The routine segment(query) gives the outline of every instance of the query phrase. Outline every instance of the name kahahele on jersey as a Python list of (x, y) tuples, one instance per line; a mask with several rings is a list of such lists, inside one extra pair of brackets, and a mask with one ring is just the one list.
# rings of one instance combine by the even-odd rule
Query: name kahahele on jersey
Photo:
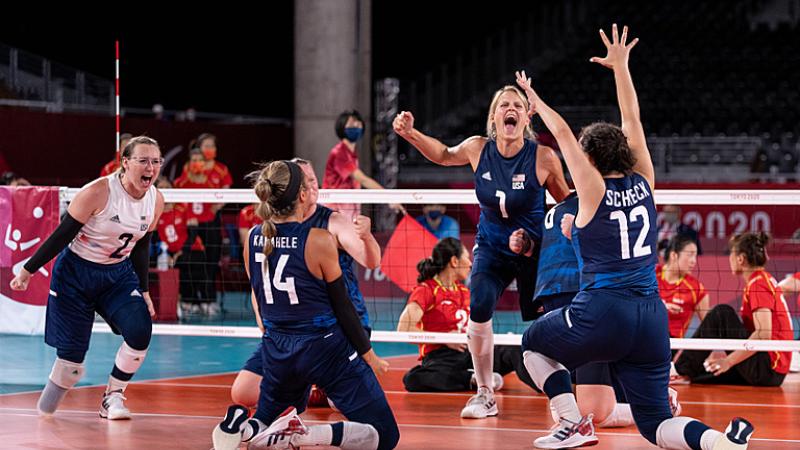
[(69, 245), (70, 250), (82, 258), (89, 261), (102, 264), (111, 264), (119, 262), (128, 257), (136, 242), (144, 236), (154, 219), (157, 194), (154, 186), (150, 187), (144, 197), (137, 199), (133, 198), (124, 190), (119, 177), (116, 173), (96, 180), (81, 189), (85, 189), (92, 184), (108, 180), (109, 192), (107, 204), (102, 211), (88, 220), (76, 237)]
[[(273, 248), (298, 248), (298, 238), (295, 236), (275, 236), (270, 239), (272, 244)], [(263, 248), (266, 238), (263, 234), (255, 234), (253, 238), (253, 245)]]

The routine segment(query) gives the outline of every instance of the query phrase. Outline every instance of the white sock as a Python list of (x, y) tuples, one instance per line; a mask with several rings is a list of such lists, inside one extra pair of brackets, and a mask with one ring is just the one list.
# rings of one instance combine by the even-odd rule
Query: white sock
[(582, 417), (577, 404), (575, 395), (572, 393), (566, 393), (555, 396), (550, 400), (552, 407), (560, 418), (566, 419), (575, 423), (580, 422)]
[(123, 381), (116, 378), (110, 375), (106, 391), (104, 392), (109, 393), (115, 391), (119, 391), (124, 392), (128, 385), (130, 381)]
[(633, 425), (635, 423), (633, 418), (631, 409), (629, 404), (623, 403), (617, 403), (612, 411), (605, 420), (597, 424), (597, 427), (605, 428), (620, 427), (625, 427)]
[(303, 435), (294, 435), (292, 438), (292, 443), (299, 446), (331, 445), (333, 437), (333, 430), (331, 424), (326, 424), (324, 425), (312, 425), (308, 427), (308, 433)]
[(491, 318), (488, 322), (480, 323), (469, 320), (467, 329), (468, 343), (468, 348), (471, 354), (478, 388), (482, 386), (486, 387), (493, 393), (493, 349), (494, 345), (492, 323)]
[(342, 442), (339, 448), (346, 450), (377, 450), (380, 438), (378, 432), (372, 425), (355, 422), (343, 422), (344, 426)]

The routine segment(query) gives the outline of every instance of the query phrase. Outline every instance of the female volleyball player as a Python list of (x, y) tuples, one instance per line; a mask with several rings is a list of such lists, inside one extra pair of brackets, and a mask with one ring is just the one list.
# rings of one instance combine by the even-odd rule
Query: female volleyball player
[(124, 392), (129, 382), (144, 360), (151, 339), (152, 319), (155, 313), (148, 291), (148, 267), (150, 238), (164, 206), (163, 196), (154, 186), (163, 160), (157, 141), (140, 135), (131, 139), (122, 151), (120, 171), (98, 179), (84, 186), (73, 199), (62, 222), (11, 282), (12, 289), (25, 290), (33, 273), (60, 253), (54, 267), (48, 300), (45, 334), (45, 342), (57, 349), (57, 356), (47, 384), (36, 405), (40, 413), (47, 415), (54, 413), (67, 391), (77, 383), (85, 372), (84, 360), (89, 344), (95, 312), (102, 316), (116, 333), (125, 338), (118, 351), (100, 409), (100, 416), (109, 419), (130, 419), (131, 413), (124, 405)]
[[(348, 293), (359, 316), (362, 325), (369, 334), (371, 332), (366, 304), (358, 286), (358, 280), (353, 268), (353, 259), (366, 268), (374, 269), (380, 265), (381, 249), (371, 232), (371, 223), (369, 217), (358, 215), (353, 221), (346, 215), (317, 204), (319, 188), (317, 179), (311, 163), (298, 157), (292, 160), (300, 166), (305, 176), (305, 187), (312, 205), (306, 214), (304, 222), (312, 227), (326, 229), (333, 235), (339, 247), (339, 260)], [(236, 377), (231, 389), (232, 402), (253, 408), (257, 403), (263, 370), (261, 359), (262, 345), (259, 346)], [(314, 404), (324, 404), (324, 399), (317, 390), (312, 390), (312, 398), (319, 397)], [(257, 301), (253, 305), (259, 326), (263, 328), (258, 311)], [(246, 268), (249, 276), (250, 268), (246, 258)], [(247, 243), (247, 238), (242, 242)]]
[[(718, 305), (708, 313), (692, 337), (696, 338), (709, 338), (794, 340), (791, 319), (783, 293), (776, 280), (764, 268), (768, 259), (766, 249), (769, 238), (765, 233), (744, 233), (732, 237), (729, 243), (731, 272), (741, 277), (745, 284), (740, 317), (730, 305)], [(765, 386), (780, 386), (790, 369), (792, 352), (735, 350), (722, 355), (706, 351), (684, 351), (674, 365), (679, 375), (688, 377), (692, 382)]]
[(686, 235), (675, 235), (670, 239), (664, 252), (664, 264), (656, 269), (660, 297), (664, 302), (669, 314), (669, 325), (670, 337), (682, 339), (695, 313), (702, 320), (710, 308), (710, 297), (703, 284), (695, 277), (691, 273), (695, 266), (697, 261), (698, 248), (694, 240)]
[[(330, 445), (350, 449), (393, 449), (399, 440), (399, 429), (374, 372), (386, 371), (387, 364), (376, 356), (348, 295), (339, 264), (336, 241), (328, 231), (313, 227), (302, 219), (312, 206), (301, 166), (289, 161), (274, 161), (263, 168), (255, 184), (255, 190), (260, 202), (257, 213), (265, 222), (253, 228), (246, 247), (252, 288), (256, 296), (264, 328), (262, 359), (263, 371), (258, 408), (252, 420), (247, 420), (247, 409), (239, 405), (231, 405), (223, 422), (215, 428), (212, 436), (216, 450), (237, 449), (242, 441), (250, 441), (250, 449), (311, 445)], [(296, 412), (305, 408), (311, 383), (322, 387), (339, 409), (351, 421), (305, 427)]]
[[(411, 292), (406, 306), (400, 316), (397, 329), (401, 332), (429, 331), (434, 332), (463, 333), (469, 313), (469, 291), (461, 282), (468, 277), (472, 265), (468, 251), (458, 239), (444, 238), (435, 245), (431, 256), (420, 261), (417, 266), (419, 274), (418, 283)], [(403, 381), (407, 390), (414, 392), (445, 391), (460, 391), (469, 389), (475, 382), (471, 358), (465, 344), (420, 344), (420, 364), (405, 374)], [(503, 376), (515, 370), (521, 380), (533, 387), (533, 383), (524, 367), (519, 346), (496, 346), (494, 350), (493, 389), (498, 391), (503, 385)]]
[(560, 160), (552, 149), (535, 143), (528, 115), (528, 101), (520, 90), (512, 86), (505, 86), (496, 92), (489, 107), (486, 125), (487, 136), (473, 136), (451, 148), (414, 128), (414, 116), (406, 110), (397, 115), (393, 123), (394, 130), (434, 163), (447, 166), (470, 164), (474, 172), (475, 188), (481, 209), (470, 286), (471, 308), (467, 329), (469, 350), (472, 356), (478, 387), (477, 395), (470, 398), (460, 415), (464, 418), (484, 418), (499, 414), (492, 391), (493, 343), (492, 318), (497, 301), (507, 286), (516, 278), (523, 320), (532, 320), (537, 314), (533, 302), (538, 252), (545, 201), (545, 188), (560, 202), (569, 192), (563, 174)]
[(581, 416), (570, 381), (569, 370), (590, 362), (608, 362), (612, 373), (623, 387), (640, 433), (652, 443), (664, 448), (679, 449), (745, 448), (754, 428), (746, 420), (735, 417), (724, 435), (689, 417), (673, 417), (668, 397), (670, 352), (666, 310), (658, 295), (655, 273), (656, 253), (656, 210), (653, 198), (654, 172), (639, 115), (638, 102), (628, 66), (629, 52), (638, 40), (627, 43), (627, 26), (620, 37), (614, 24), (611, 42), (600, 30), (601, 37), (608, 51), (605, 58), (591, 58), (614, 72), (622, 118), (622, 128), (606, 123), (595, 123), (582, 130), (579, 145), (567, 123), (536, 94), (524, 72), (517, 74), (517, 81), (529, 98), (532, 113), (538, 113), (559, 144), (576, 185), (580, 204), (572, 232), (572, 242), (581, 263), (581, 290), (570, 306), (549, 313), (530, 326), (523, 336), (525, 364), (535, 382), (547, 395), (561, 423), (550, 434), (534, 440), (534, 446), (541, 448), (571, 448), (596, 443), (591, 415)]

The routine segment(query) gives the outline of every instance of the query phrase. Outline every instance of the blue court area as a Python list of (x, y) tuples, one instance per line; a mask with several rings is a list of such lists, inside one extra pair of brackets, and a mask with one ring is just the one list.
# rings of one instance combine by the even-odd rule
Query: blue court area
[[(145, 362), (133, 381), (180, 377), (238, 371), (256, 348), (258, 340), (243, 338), (180, 336), (163, 336), (155, 335)], [(43, 336), (31, 336), (0, 334), (0, 394), (40, 390), (44, 387), (55, 358), (55, 350), (44, 343)], [(180, 323), (202, 325), (255, 326), (248, 298), (242, 293), (226, 293), (220, 296), (220, 312), (209, 315), (194, 312), (185, 314)], [(106, 383), (114, 362), (116, 352), (122, 340), (120, 336), (103, 333), (94, 333), (86, 360), (86, 375), (78, 385), (101, 385)], [(394, 330), (405, 304), (403, 299), (381, 299), (376, 301), (366, 301), (374, 330)], [(522, 321), (517, 311), (497, 311), (493, 319), (495, 332), (521, 334), (527, 327), (528, 323)], [(397, 343), (375, 343), (375, 351), (382, 357), (414, 354), (418, 352), (416, 345)]]

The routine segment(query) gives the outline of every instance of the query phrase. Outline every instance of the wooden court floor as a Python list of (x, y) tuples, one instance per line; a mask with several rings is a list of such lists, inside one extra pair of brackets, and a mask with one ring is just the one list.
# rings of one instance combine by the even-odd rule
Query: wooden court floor
[[(130, 421), (109, 421), (99, 418), (98, 412), (103, 386), (80, 387), (70, 392), (57, 413), (52, 418), (39, 418), (35, 409), (38, 392), (0, 395), (0, 449), (147, 449), (211, 449), (211, 431), (229, 404), (229, 388), (236, 374), (213, 375), (135, 382), (127, 389), (127, 404), (135, 416)], [(393, 370), (381, 380), (400, 427), (401, 435), (398, 449), (452, 450), (531, 449), (533, 439), (544, 434), (550, 426), (545, 397), (535, 393), (511, 375), (506, 377), (506, 387), (497, 394), (500, 416), (484, 420), (460, 420), (459, 413), (471, 393), (466, 392), (433, 394), (404, 392), (401, 380), (404, 370), (416, 363), (413, 356), (390, 358)], [(731, 417), (739, 415), (750, 419), (757, 428), (750, 449), (800, 449), (800, 375), (791, 375), (781, 388), (757, 388), (726, 386), (677, 386), (684, 414), (700, 419), (717, 428), (723, 428)], [(600, 443), (595, 449), (641, 449), (654, 448), (632, 428), (598, 431)], [(310, 423), (338, 421), (343, 417), (327, 408), (311, 408), (302, 415)]]

